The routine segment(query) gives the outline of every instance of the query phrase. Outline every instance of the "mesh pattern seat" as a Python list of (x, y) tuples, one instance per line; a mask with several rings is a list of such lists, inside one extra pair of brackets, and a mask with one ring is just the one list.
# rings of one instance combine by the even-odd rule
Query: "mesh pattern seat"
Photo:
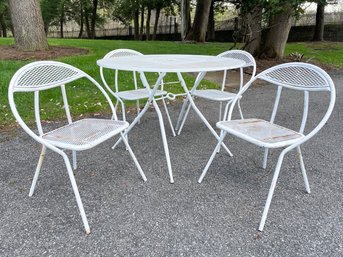
[(232, 134), (236, 136), (244, 139), (259, 146), (271, 148), (282, 147), (290, 145), (305, 136), (300, 133), (278, 125), (272, 123), (264, 120), (258, 119), (245, 119), (243, 120), (235, 120), (218, 122), (217, 127)]
[(205, 89), (203, 90), (197, 90), (193, 92), (193, 95), (199, 97), (204, 98), (209, 100), (218, 101), (226, 101), (231, 100), (237, 95), (234, 93), (212, 89)]
[(41, 137), (48, 141), (52, 144), (59, 147), (66, 149), (73, 150), (85, 150), (93, 147), (105, 141), (110, 138), (119, 133), (128, 127), (128, 123), (124, 121), (120, 121), (99, 119), (83, 119), (59, 128), (55, 130), (46, 133)]
[[(138, 89), (134, 90), (120, 91), (116, 93), (117, 96), (124, 100), (137, 100), (144, 99), (149, 97), (150, 93), (147, 89)], [(156, 97), (166, 95), (167, 93), (166, 91), (162, 90), (157, 90), (155, 94)]]

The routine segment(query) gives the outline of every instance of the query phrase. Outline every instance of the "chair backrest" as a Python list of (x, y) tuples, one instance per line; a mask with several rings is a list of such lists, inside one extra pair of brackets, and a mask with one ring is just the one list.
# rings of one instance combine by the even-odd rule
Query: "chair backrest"
[[(241, 60), (245, 62), (245, 65), (241, 68), (240, 69), (240, 89), (242, 88), (243, 84), (243, 68), (250, 67), (252, 67), (252, 72), (251, 77), (254, 77), (256, 73), (256, 62), (254, 58), (249, 52), (242, 50), (231, 50), (218, 54), (217, 56), (221, 57), (230, 58)], [(222, 90), (224, 89), (226, 80), (227, 71), (224, 71), (224, 74), (222, 86)]]
[(253, 78), (242, 88), (233, 101), (228, 114), (228, 120), (231, 120), (233, 108), (240, 96), (257, 80), (264, 80), (278, 87), (270, 122), (274, 123), (274, 121), (277, 111), (281, 94), (283, 88), (286, 88), (303, 91), (304, 93), (304, 107), (302, 120), (299, 131), (302, 134), (304, 131), (307, 120), (309, 103), (309, 92), (315, 91), (318, 92), (329, 92), (330, 98), (327, 111), (321, 120), (315, 128), (305, 136), (301, 143), (311, 137), (321, 129), (329, 118), (334, 108), (336, 93), (334, 84), (331, 78), (323, 69), (311, 64), (298, 62), (291, 63), (288, 63), (277, 65), (266, 70), (257, 75)]
[[(130, 56), (135, 55), (143, 55), (143, 54), (137, 51), (130, 49), (116, 49), (109, 52), (105, 55), (103, 59), (110, 58), (117, 58)], [(109, 91), (112, 94), (114, 94), (119, 91), (119, 89), (118, 70), (115, 70), (115, 93), (113, 90), (108, 84), (105, 78), (103, 71), (104, 67), (100, 67), (100, 75), (103, 82), (105, 86)], [(138, 86), (137, 81), (136, 72), (133, 72), (133, 80), (135, 88), (136, 90)]]
[(70, 65), (64, 63), (53, 61), (38, 61), (26, 65), (19, 69), (13, 76), (9, 85), (8, 94), (9, 104), (13, 114), (20, 126), (30, 135), (40, 142), (41, 138), (36, 135), (26, 124), (21, 117), (16, 107), (14, 99), (14, 93), (19, 92), (34, 92), (34, 107), (36, 124), (40, 136), (44, 133), (42, 127), (40, 118), (39, 95), (39, 91), (46, 90), (57, 87), (61, 87), (61, 90), (68, 123), (72, 123), (65, 87), (65, 85), (81, 78), (85, 78), (92, 82), (104, 95), (110, 106), (113, 113), (113, 118), (117, 119), (114, 107), (110, 98), (102, 87), (94, 79), (84, 72)]

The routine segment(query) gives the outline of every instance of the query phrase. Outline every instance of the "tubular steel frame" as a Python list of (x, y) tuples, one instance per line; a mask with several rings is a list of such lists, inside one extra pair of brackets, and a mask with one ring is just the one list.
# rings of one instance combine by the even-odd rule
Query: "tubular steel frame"
[[(306, 191), (310, 194), (310, 188), (301, 152), (300, 145), (312, 138), (325, 124), (329, 118), (334, 108), (336, 93), (334, 84), (330, 76), (322, 69), (312, 64), (296, 62), (297, 63), (287, 63), (275, 66), (268, 69), (259, 74), (248, 82), (240, 91), (234, 99), (229, 111), (227, 121), (217, 123), (217, 127), (222, 129), (222, 134), (199, 179), (198, 182), (201, 183), (209, 168), (217, 152), (227, 133), (230, 133), (259, 146), (265, 148), (263, 163), (263, 168), (266, 168), (268, 152), (268, 148), (276, 148), (285, 147), (279, 156), (275, 169), (268, 195), (259, 226), (259, 231), (263, 231), (269, 209), (277, 181), (284, 157), (289, 151), (296, 149), (299, 158), (301, 169)], [(252, 84), (256, 79), (261, 79), (277, 86), (277, 92), (275, 102), (270, 121), (270, 124), (274, 124), (274, 121), (280, 100), (282, 88), (288, 88), (296, 90), (300, 90), (304, 92), (304, 107), (303, 116), (299, 131), (303, 136), (286, 144), (282, 141), (272, 144), (267, 144), (263, 142), (253, 142), (248, 134), (244, 135), (226, 127), (225, 122), (231, 122), (233, 108), (242, 95)], [(322, 119), (314, 129), (307, 134), (303, 134), (306, 124), (308, 113), (309, 91), (326, 92), (330, 92), (330, 101), (326, 112)]]

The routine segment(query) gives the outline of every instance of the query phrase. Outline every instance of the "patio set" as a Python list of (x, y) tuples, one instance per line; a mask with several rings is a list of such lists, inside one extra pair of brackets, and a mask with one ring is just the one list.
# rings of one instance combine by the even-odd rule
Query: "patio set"
[[(256, 63), (252, 55), (242, 50), (230, 50), (216, 56), (164, 54), (160, 55), (144, 55), (131, 49), (117, 49), (110, 52), (97, 62), (104, 87), (89, 75), (77, 68), (64, 63), (53, 61), (40, 61), (27, 64), (16, 72), (10, 82), (8, 93), (10, 107), (19, 125), (34, 139), (43, 146), (28, 196), (33, 195), (47, 148), (63, 157), (86, 233), (91, 232), (73, 172), (77, 167), (77, 152), (90, 149), (109, 139), (120, 136), (113, 148), (123, 141), (143, 180), (147, 179), (129, 144), (129, 132), (138, 123), (151, 105), (153, 105), (158, 117), (170, 183), (174, 183), (173, 173), (164, 122), (158, 101), (162, 101), (173, 136), (180, 135), (190, 110), (192, 108), (216, 139), (217, 143), (198, 181), (202, 182), (216, 154), (223, 148), (230, 156), (234, 156), (224, 141), (227, 133), (263, 148), (264, 152), (262, 167), (266, 169), (269, 149), (282, 148), (276, 164), (272, 181), (258, 230), (263, 230), (284, 157), (291, 150), (297, 150), (306, 191), (310, 194), (310, 188), (300, 146), (314, 136), (325, 124), (331, 115), (335, 102), (335, 87), (331, 78), (324, 70), (312, 64), (297, 62), (281, 64), (267, 69), (256, 75)], [(73, 121), (68, 103), (66, 85), (82, 78), (89, 80), (105, 97), (113, 114), (110, 119), (87, 118)], [(244, 94), (258, 79), (276, 86), (276, 97), (269, 121), (258, 118), (245, 118), (239, 101), (244, 100)], [(51, 131), (44, 131), (40, 116), (39, 92), (50, 89), (60, 87), (68, 124)], [(283, 88), (302, 91), (304, 98), (302, 120), (298, 132), (274, 123)], [(321, 120), (311, 131), (304, 133), (309, 109), (309, 92), (322, 92), (329, 95), (328, 108)], [(16, 107), (14, 94), (33, 91), (35, 118), (37, 129), (33, 130), (25, 123)], [(195, 104), (195, 98), (201, 98), (219, 103), (219, 119), (215, 126), (220, 130), (219, 135)], [(207, 72), (223, 71), (222, 85), (220, 89), (200, 89), (199, 86)], [(166, 99), (175, 99), (178, 95), (185, 97), (175, 127), (167, 109)], [(240, 78), (238, 94), (225, 91), (227, 70), (239, 70)], [(119, 74), (122, 70), (132, 72), (134, 88), (126, 91), (120, 91)], [(137, 115), (131, 123), (126, 122), (125, 101), (137, 101)], [(178, 83), (185, 93), (175, 94), (165, 91), (164, 86), (169, 83)], [(198, 74), (193, 85), (189, 90), (183, 75), (190, 72)], [(167, 73), (176, 73), (178, 82), (164, 82)], [(243, 79), (244, 69), (249, 67), (251, 75), (249, 81), (244, 85)], [(150, 84), (146, 76), (147, 72), (157, 74), (156, 83)], [(111, 81), (104, 75), (104, 70), (115, 71)], [(232, 114), (235, 107), (239, 109), (240, 119), (232, 119)], [(122, 120), (118, 119), (116, 112), (120, 105), (122, 112)], [(72, 152), (72, 162), (71, 162), (65, 150)], [(144, 87), (139, 89), (137, 74)], [(142, 110), (139, 101), (145, 101)], [(115, 105), (111, 98), (110, 94), (115, 98)]]

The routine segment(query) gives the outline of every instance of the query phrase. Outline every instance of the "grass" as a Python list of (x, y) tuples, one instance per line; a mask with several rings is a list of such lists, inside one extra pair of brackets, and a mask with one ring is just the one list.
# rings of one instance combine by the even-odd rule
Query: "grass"
[(287, 44), (285, 51), (285, 56), (293, 52), (297, 52), (305, 55), (304, 56), (305, 60), (310, 58), (315, 61), (321, 63), (332, 65), (338, 68), (343, 68), (343, 43), (339, 42), (302, 42), (300, 43), (293, 43)]
[[(96, 60), (100, 59), (108, 52), (117, 48), (128, 48), (136, 50), (145, 54), (173, 53), (184, 54), (196, 54), (215, 55), (229, 49), (233, 44), (229, 43), (184, 44), (177, 42), (168, 42), (162, 41), (148, 42), (109, 40), (89, 40), (67, 39), (50, 39), (49, 44), (53, 46), (69, 46), (73, 47), (84, 48), (89, 51), (87, 55), (71, 56), (56, 59), (56, 60), (71, 64), (81, 69), (93, 77), (100, 83), (99, 68), (96, 64)], [(74, 117), (84, 114), (104, 112), (110, 111), (105, 100), (96, 88), (86, 83), (79, 82), (67, 87), (68, 98), (71, 112)], [(287, 44), (285, 55), (294, 52), (298, 52), (304, 55), (305, 59), (312, 58), (316, 61), (336, 66), (337, 67), (343, 67), (343, 43), (333, 43), (325, 42), (323, 43), (293, 43)], [(0, 63), (1, 74), (0, 89), (0, 125), (7, 125), (15, 122), (8, 105), (7, 94), (7, 90), (9, 82), (14, 73), (21, 67), (32, 61), (6, 61), (2, 60)], [(44, 120), (52, 120), (64, 117), (64, 110), (60, 90), (54, 89), (41, 93), (40, 97), (41, 103), (41, 118)], [(22, 116), (30, 123), (34, 122), (33, 101), (33, 95), (26, 93), (18, 93), (16, 97), (17, 106), (20, 111)], [(131, 87), (131, 73), (123, 73), (120, 80), (121, 85), (127, 85), (121, 89), (126, 89)], [(171, 85), (165, 89), (176, 93), (183, 91), (180, 86)], [(217, 87), (217, 85), (208, 81), (202, 81), (202, 87)], [(13, 44), (13, 39), (2, 39), (0, 41), (0, 45), (4, 45)], [(194, 78), (187, 75), (185, 77), (187, 84), (191, 86)], [(176, 76), (170, 73), (166, 80), (176, 81)], [(150, 74), (149, 81), (153, 82), (156, 76)]]

